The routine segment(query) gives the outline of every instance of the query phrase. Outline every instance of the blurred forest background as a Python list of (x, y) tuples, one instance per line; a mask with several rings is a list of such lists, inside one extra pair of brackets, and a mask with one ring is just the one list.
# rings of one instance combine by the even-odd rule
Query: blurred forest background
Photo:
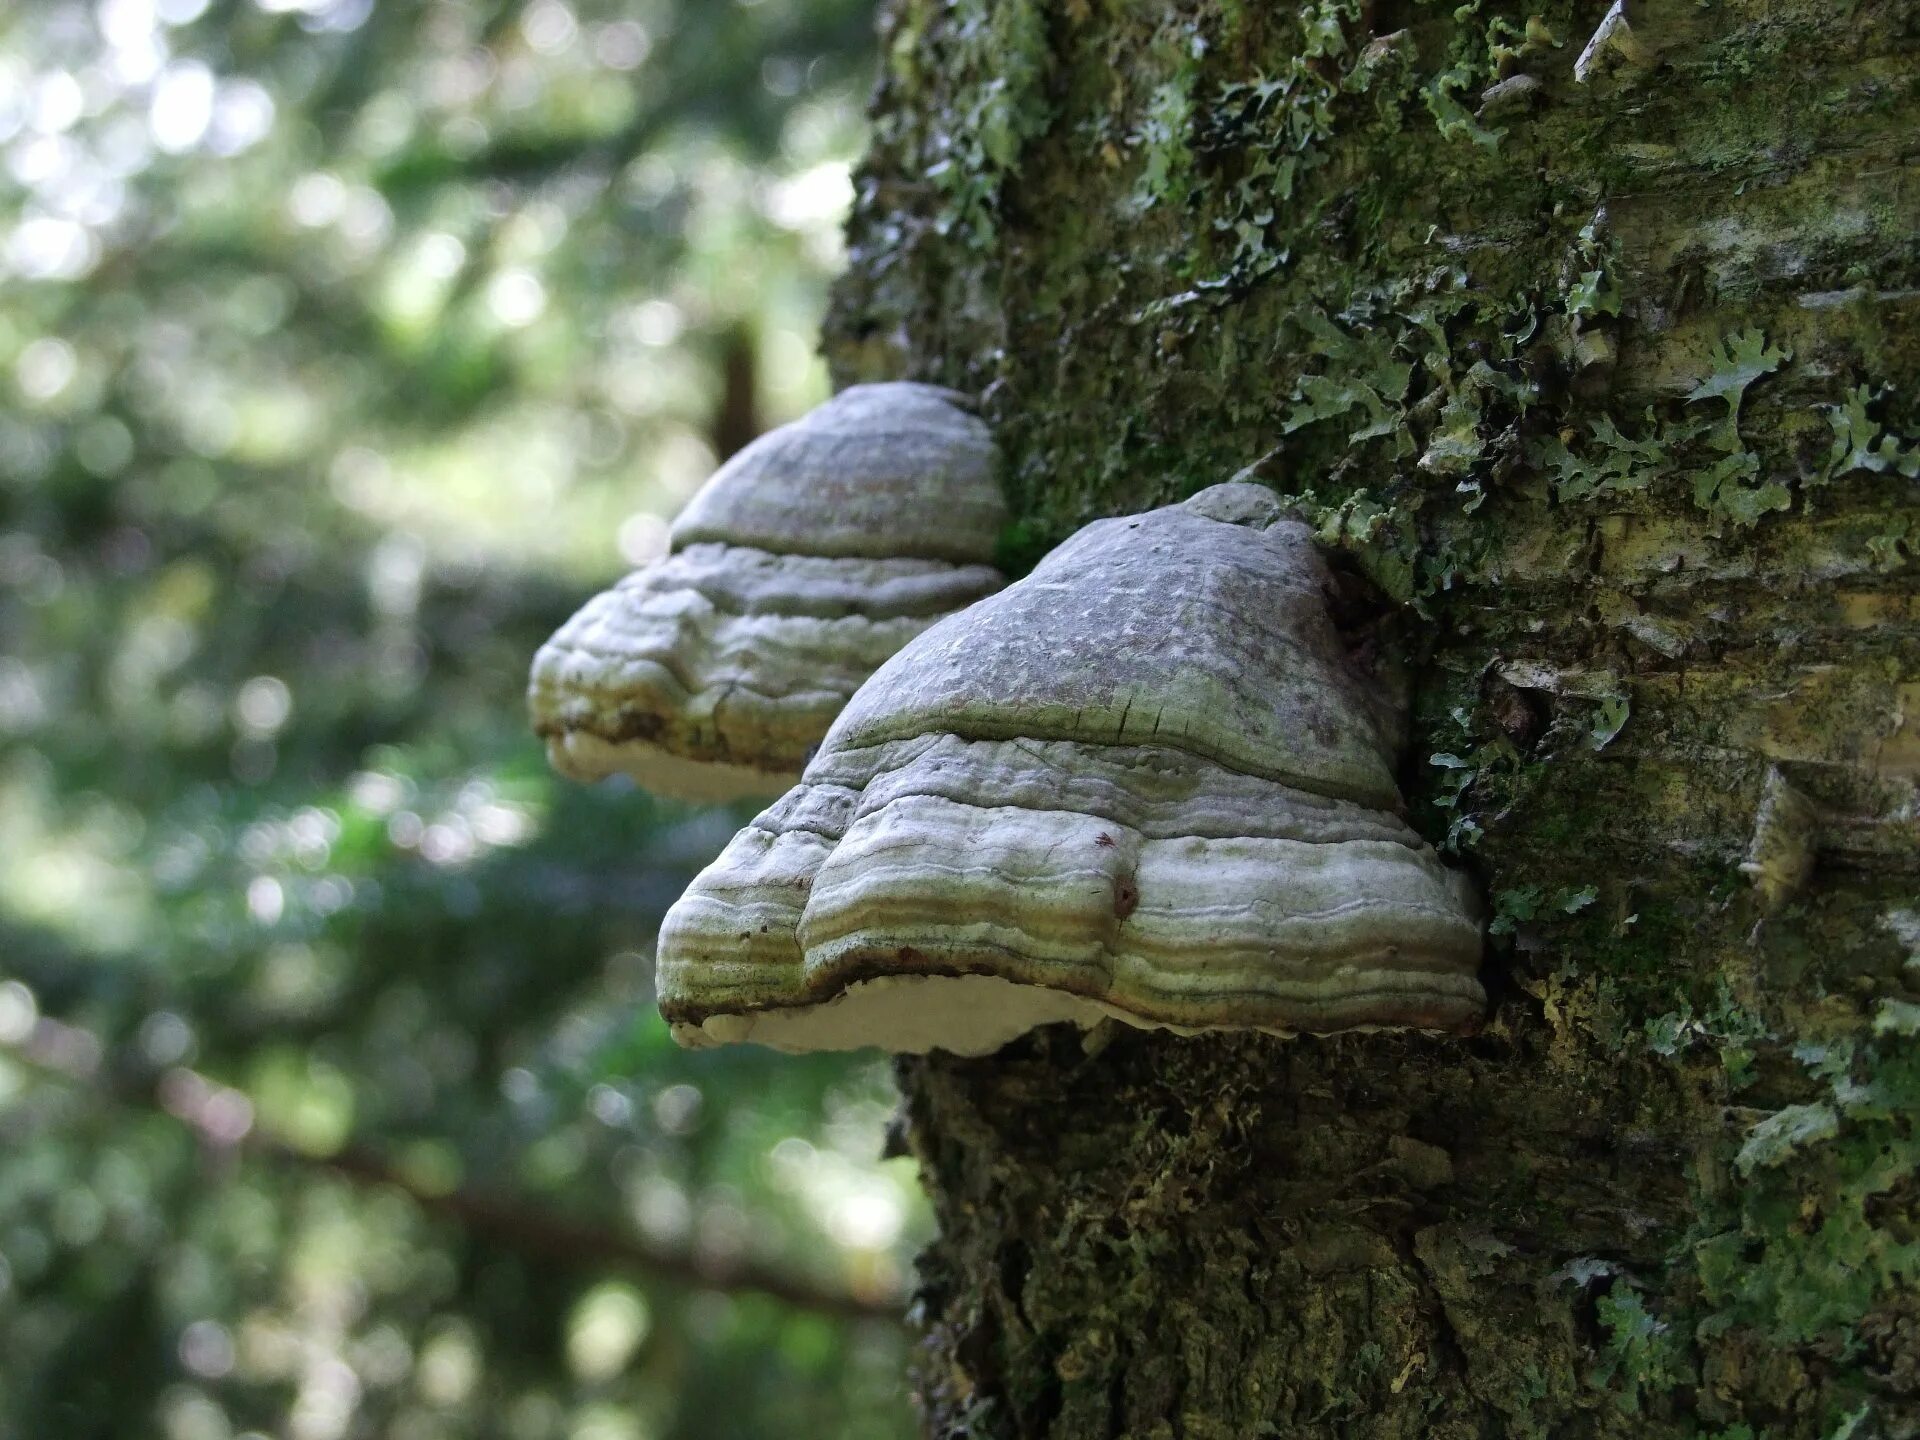
[(651, 1006), (648, 953), (658, 916), (738, 820), (553, 780), (524, 724), (524, 674), (538, 641), (590, 592), (663, 548), (666, 520), (725, 453), (827, 393), (814, 342), (859, 144), (872, 41), (866, 0), (39, 0), (0, 7), (0, 1353), (0, 1437), (510, 1439), (897, 1435), (909, 1430), (898, 1311), (924, 1216), (907, 1162), (879, 1160), (891, 1091), (877, 1062), (675, 1051)]

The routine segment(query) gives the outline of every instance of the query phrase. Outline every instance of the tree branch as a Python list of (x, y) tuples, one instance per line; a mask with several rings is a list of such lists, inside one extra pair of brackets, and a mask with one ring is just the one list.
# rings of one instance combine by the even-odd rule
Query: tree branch
[(654, 1244), (621, 1233), (546, 1215), (512, 1196), (463, 1187), (441, 1193), (408, 1178), (374, 1148), (353, 1142), (328, 1155), (306, 1152), (263, 1130), (246, 1095), (185, 1066), (168, 1069), (148, 1083), (115, 1080), (100, 1040), (89, 1031), (42, 1017), (19, 1039), (0, 1040), (0, 1052), (52, 1079), (79, 1086), (109, 1102), (167, 1114), (213, 1149), (294, 1168), (323, 1171), (364, 1185), (396, 1188), (429, 1214), (453, 1221), (470, 1233), (529, 1255), (580, 1267), (625, 1270), (695, 1288), (764, 1294), (789, 1306), (838, 1318), (899, 1323), (904, 1319), (897, 1297), (828, 1291), (751, 1261), (721, 1260)]

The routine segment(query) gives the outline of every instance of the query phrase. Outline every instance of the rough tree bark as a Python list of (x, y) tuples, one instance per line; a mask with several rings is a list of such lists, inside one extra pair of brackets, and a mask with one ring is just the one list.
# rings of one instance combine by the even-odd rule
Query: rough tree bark
[(842, 380), (910, 375), (980, 392), (1008, 455), (1018, 560), (1096, 517), (1166, 502), (1243, 471), (1295, 496), (1383, 587), (1425, 616), (1414, 743), (1402, 777), (1420, 823), (1476, 870), (1490, 899), (1492, 1015), (1473, 1038), (1200, 1039), (1044, 1032), (990, 1059), (903, 1064), (910, 1130), (942, 1227), (921, 1268), (919, 1390), (933, 1436), (1508, 1436), (1920, 1436), (1920, 831), (1914, 793), (1920, 770), (1920, 403), (1920, 8), (1894, 0), (1541, 0), (1310, 0), (1278, 6), (1247, 0), (891, 0), (881, 18), (885, 67), (828, 346)]

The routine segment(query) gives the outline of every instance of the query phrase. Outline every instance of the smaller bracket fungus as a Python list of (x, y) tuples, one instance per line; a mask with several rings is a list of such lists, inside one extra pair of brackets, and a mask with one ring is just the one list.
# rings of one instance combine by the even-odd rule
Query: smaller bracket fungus
[(672, 526), (669, 554), (588, 601), (536, 654), (528, 694), (533, 723), (560, 772), (585, 781), (623, 772), (654, 792), (697, 801), (776, 795), (794, 780), (840, 710), (873, 670), (934, 621), (1000, 588), (1005, 578), (990, 562), (1005, 518), (990, 433), (963, 395), (931, 385), (895, 382), (853, 386), (799, 420), (760, 437), (719, 468)]
[(1402, 715), (1383, 690), (1350, 659), (1328, 609), (1332, 581), (1307, 530), (1259, 485), (1231, 482), (1159, 511), (1089, 524), (1015, 585), (928, 630), (880, 668), (839, 717), (796, 788), (754, 820), (695, 881), (662, 923), (657, 975), (661, 1009), (685, 1045), (750, 1040), (789, 1050), (860, 1048), (985, 1054), (1040, 1023), (1118, 1021), (1182, 1032), (1245, 1028), (1283, 1034), (1383, 1028), (1460, 1029), (1482, 1015), (1481, 929), (1474, 891), (1403, 819), (1393, 768)]

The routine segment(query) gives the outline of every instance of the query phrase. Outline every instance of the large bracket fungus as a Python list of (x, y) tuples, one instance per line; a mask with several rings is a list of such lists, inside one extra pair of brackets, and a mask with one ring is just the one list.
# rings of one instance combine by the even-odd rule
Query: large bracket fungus
[(683, 1044), (750, 1040), (792, 1050), (859, 1048), (984, 1054), (1037, 1024), (1104, 1020), (1188, 1032), (1231, 1027), (1286, 1034), (1376, 1028), (1461, 1029), (1482, 1014), (1480, 921), (1473, 891), (1404, 821), (1393, 771), (1400, 710), (1349, 657), (1327, 607), (1331, 579), (1308, 532), (1258, 485), (1227, 483), (1174, 507), (1088, 525), (1017, 584), (928, 630), (878, 670), (836, 721), (799, 785), (743, 829), (665, 917), (657, 953), (660, 1007)]
[(587, 781), (622, 772), (656, 792), (699, 801), (778, 793), (794, 780), (842, 707), (878, 666), (936, 620), (1000, 588), (1005, 578), (990, 562), (1005, 518), (990, 433), (962, 395), (935, 386), (897, 382), (853, 386), (799, 420), (760, 437), (721, 467), (673, 524), (669, 554), (593, 598), (537, 652), (528, 693), (533, 721), (560, 772)]

